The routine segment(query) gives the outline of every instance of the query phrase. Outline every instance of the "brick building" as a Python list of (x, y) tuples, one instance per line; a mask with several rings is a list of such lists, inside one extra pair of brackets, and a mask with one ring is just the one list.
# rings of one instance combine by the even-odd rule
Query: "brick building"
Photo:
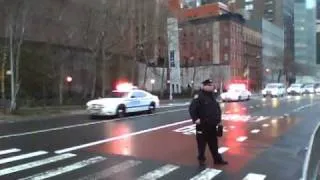
[(243, 39), (242, 35), (244, 20), (241, 15), (232, 13), (228, 13), (217, 16), (215, 16), (190, 20), (180, 24), (180, 42), (181, 66), (191, 66), (195, 65), (199, 66), (210, 65), (226, 65), (230, 66), (230, 77), (236, 77), (243, 76), (244, 69), (243, 52)]
[(249, 81), (249, 88), (254, 90), (258, 90), (262, 85), (262, 71), (263, 73), (262, 64), (262, 38), (261, 33), (250, 28), (244, 25), (243, 30), (243, 37), (244, 61), (244, 65), (247, 69), (246, 72), (246, 76)]

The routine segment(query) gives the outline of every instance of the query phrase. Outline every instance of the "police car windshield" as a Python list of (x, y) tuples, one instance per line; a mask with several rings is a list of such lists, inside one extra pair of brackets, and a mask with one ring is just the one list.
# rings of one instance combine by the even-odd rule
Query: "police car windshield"
[(130, 93), (126, 92), (122, 92), (115, 91), (111, 92), (111, 93), (107, 95), (107, 98), (124, 98), (125, 97)]
[(242, 89), (231, 88), (233, 89), (229, 89), (229, 92), (240, 92), (241, 90)]
[(275, 84), (274, 84), (270, 84), (265, 87), (267, 88), (278, 88), (280, 86)]
[(300, 84), (292, 84), (291, 87), (298, 87), (296, 88), (303, 86)]
[(304, 86), (306, 87), (304, 88), (312, 88), (313, 86), (313, 84), (309, 84)]

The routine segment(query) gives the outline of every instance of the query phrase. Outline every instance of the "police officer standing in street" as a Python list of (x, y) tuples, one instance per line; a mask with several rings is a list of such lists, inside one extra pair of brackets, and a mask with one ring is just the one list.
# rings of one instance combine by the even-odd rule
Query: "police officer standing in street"
[(221, 155), (218, 151), (218, 146), (217, 127), (221, 122), (221, 111), (220, 106), (213, 95), (214, 87), (212, 80), (208, 79), (202, 82), (202, 87), (200, 91), (194, 95), (193, 99), (189, 107), (189, 112), (193, 122), (196, 124), (196, 137), (198, 149), (198, 158), (200, 166), (204, 166), (206, 161), (205, 154), (206, 144), (208, 144), (211, 154), (214, 160), (214, 164), (219, 165), (227, 165), (229, 162), (224, 161)]

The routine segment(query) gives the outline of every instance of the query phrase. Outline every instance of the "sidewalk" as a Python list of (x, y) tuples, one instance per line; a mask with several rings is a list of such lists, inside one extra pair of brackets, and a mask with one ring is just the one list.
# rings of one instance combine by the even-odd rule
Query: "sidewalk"
[[(86, 111), (85, 106), (75, 105), (71, 105), (73, 106), (57, 106), (35, 107), (24, 107), (20, 108), (16, 114), (4, 114), (4, 113), (0, 111), (0, 124), (1, 122), (10, 121), (28, 120), (39, 119), (45, 119), (50, 118), (67, 116), (80, 115), (87, 115)], [(178, 106), (184, 106), (188, 104), (185, 104), (191, 100), (189, 99), (175, 99), (171, 100), (160, 100), (160, 106), (161, 108)]]
[(0, 123), (5, 122), (13, 122), (22, 120), (24, 121), (42, 119), (46, 119), (50, 118), (67, 116), (74, 115), (83, 115), (86, 113), (85, 112), (81, 106), (71, 106), (73, 107), (67, 106), (63, 106), (61, 107), (44, 107), (26, 108), (22, 108), (15, 114), (5, 114), (2, 112), (0, 112)]

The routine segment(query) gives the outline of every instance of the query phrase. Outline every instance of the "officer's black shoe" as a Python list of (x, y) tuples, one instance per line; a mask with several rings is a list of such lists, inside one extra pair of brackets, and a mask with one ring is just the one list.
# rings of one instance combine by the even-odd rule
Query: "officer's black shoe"
[(228, 165), (228, 162), (223, 160), (219, 160), (221, 161), (215, 161), (214, 164), (217, 165)]

